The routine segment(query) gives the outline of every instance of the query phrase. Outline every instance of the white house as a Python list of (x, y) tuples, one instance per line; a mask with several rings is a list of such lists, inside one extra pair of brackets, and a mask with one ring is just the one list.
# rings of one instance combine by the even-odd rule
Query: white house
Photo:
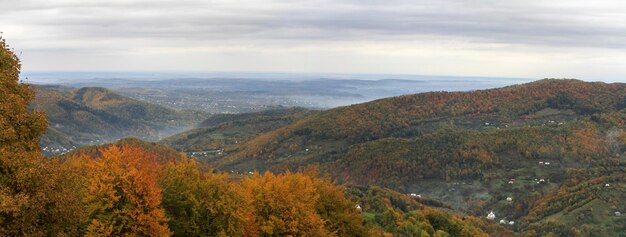
[(512, 201), (512, 197), (507, 197), (506, 200), (508, 201)]
[(501, 224), (506, 224), (506, 221), (503, 219), (502, 219), (498, 222)]
[(497, 217), (496, 216), (492, 211), (487, 215), (487, 219), (489, 220), (493, 220)]
[(516, 223), (513, 221), (509, 221), (508, 225), (509, 223), (509, 225), (513, 225)]

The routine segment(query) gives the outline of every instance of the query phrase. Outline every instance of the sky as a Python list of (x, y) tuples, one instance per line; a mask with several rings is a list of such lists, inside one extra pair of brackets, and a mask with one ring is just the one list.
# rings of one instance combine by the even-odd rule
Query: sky
[(360, 73), (545, 78), (575, 78), (587, 80), (626, 81), (626, 1), (616, 0), (540, 0), (339, 0), (136, 0), (0, 0), (0, 30), (7, 41), (21, 57), (24, 71), (168, 71), (179, 72), (198, 71), (316, 73)]

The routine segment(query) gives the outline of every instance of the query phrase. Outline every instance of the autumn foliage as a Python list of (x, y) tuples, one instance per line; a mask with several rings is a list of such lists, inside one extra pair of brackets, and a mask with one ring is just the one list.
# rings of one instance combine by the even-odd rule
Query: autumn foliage
[(167, 220), (164, 210), (160, 207), (161, 201), (161, 190), (157, 185), (158, 177), (156, 171), (158, 167), (153, 156), (139, 148), (128, 146), (119, 147), (112, 146), (102, 151), (102, 156), (90, 159), (85, 159), (88, 172), (86, 179), (87, 190), (83, 198), (89, 217), (86, 236), (121, 236), (125, 235), (146, 236), (169, 236), (170, 232), (166, 224)]
[(19, 78), (20, 64), (18, 58), (8, 48), (4, 40), (0, 37), (0, 236), (54, 236), (73, 235), (77, 234), (77, 226), (79, 218), (77, 202), (77, 197), (64, 182), (66, 174), (59, 172), (59, 166), (55, 163), (44, 158), (39, 149), (38, 138), (46, 128), (46, 119), (41, 113), (33, 112), (28, 109), (29, 102), (33, 99), (33, 94), (28, 86), (18, 83)]
[(230, 182), (228, 175), (201, 171), (196, 161), (183, 157), (179, 161), (166, 164), (161, 171), (161, 177), (159, 182), (163, 190), (163, 199), (162, 204), (169, 218), (169, 227), (173, 230), (174, 236), (243, 236), (246, 231), (245, 227), (248, 216), (246, 202), (241, 192), (235, 189), (235, 184)]

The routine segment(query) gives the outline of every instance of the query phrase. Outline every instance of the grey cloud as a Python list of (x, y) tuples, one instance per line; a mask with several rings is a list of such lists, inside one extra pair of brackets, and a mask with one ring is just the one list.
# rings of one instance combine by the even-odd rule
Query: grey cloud
[(448, 0), (434, 1), (428, 0), (410, 1), (394, 0), (390, 1), (370, 0), (325, 1), (321, 0), (308, 1), (298, 0), (237, 1), (233, 0), (213, 1), (49, 1), (23, 0), (16, 3), (0, 2), (4, 6), (0, 11), (0, 28), (11, 24), (23, 27), (34, 27), (45, 30), (53, 36), (63, 39), (67, 38), (79, 40), (118, 39), (183, 39), (187, 41), (205, 42), (215, 40), (285, 40), (305, 41), (328, 40), (336, 41), (351, 40), (372, 40), (379, 41), (412, 39), (426, 36), (499, 43), (543, 45), (554, 46), (620, 48), (626, 48), (626, 14), (619, 10), (626, 10), (626, 4), (614, 1), (555, 1), (563, 4), (544, 5), (541, 1), (504, 1), (486, 0), (478, 1)]

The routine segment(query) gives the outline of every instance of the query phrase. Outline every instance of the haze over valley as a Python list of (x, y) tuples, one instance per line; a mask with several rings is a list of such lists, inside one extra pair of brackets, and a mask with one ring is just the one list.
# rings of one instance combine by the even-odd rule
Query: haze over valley
[(104, 87), (128, 97), (176, 109), (190, 109), (214, 114), (258, 111), (276, 106), (318, 108), (324, 109), (364, 102), (387, 97), (431, 91), (465, 91), (498, 87), (532, 81), (533, 79), (511, 78), (433, 76), (344, 74), (343, 75), (272, 73), (161, 73), (156, 72), (116, 73), (63, 73), (41, 72), (39, 73), (26, 73), (22, 76), (32, 83), (42, 85), (59, 85), (76, 88), (89, 87)]

